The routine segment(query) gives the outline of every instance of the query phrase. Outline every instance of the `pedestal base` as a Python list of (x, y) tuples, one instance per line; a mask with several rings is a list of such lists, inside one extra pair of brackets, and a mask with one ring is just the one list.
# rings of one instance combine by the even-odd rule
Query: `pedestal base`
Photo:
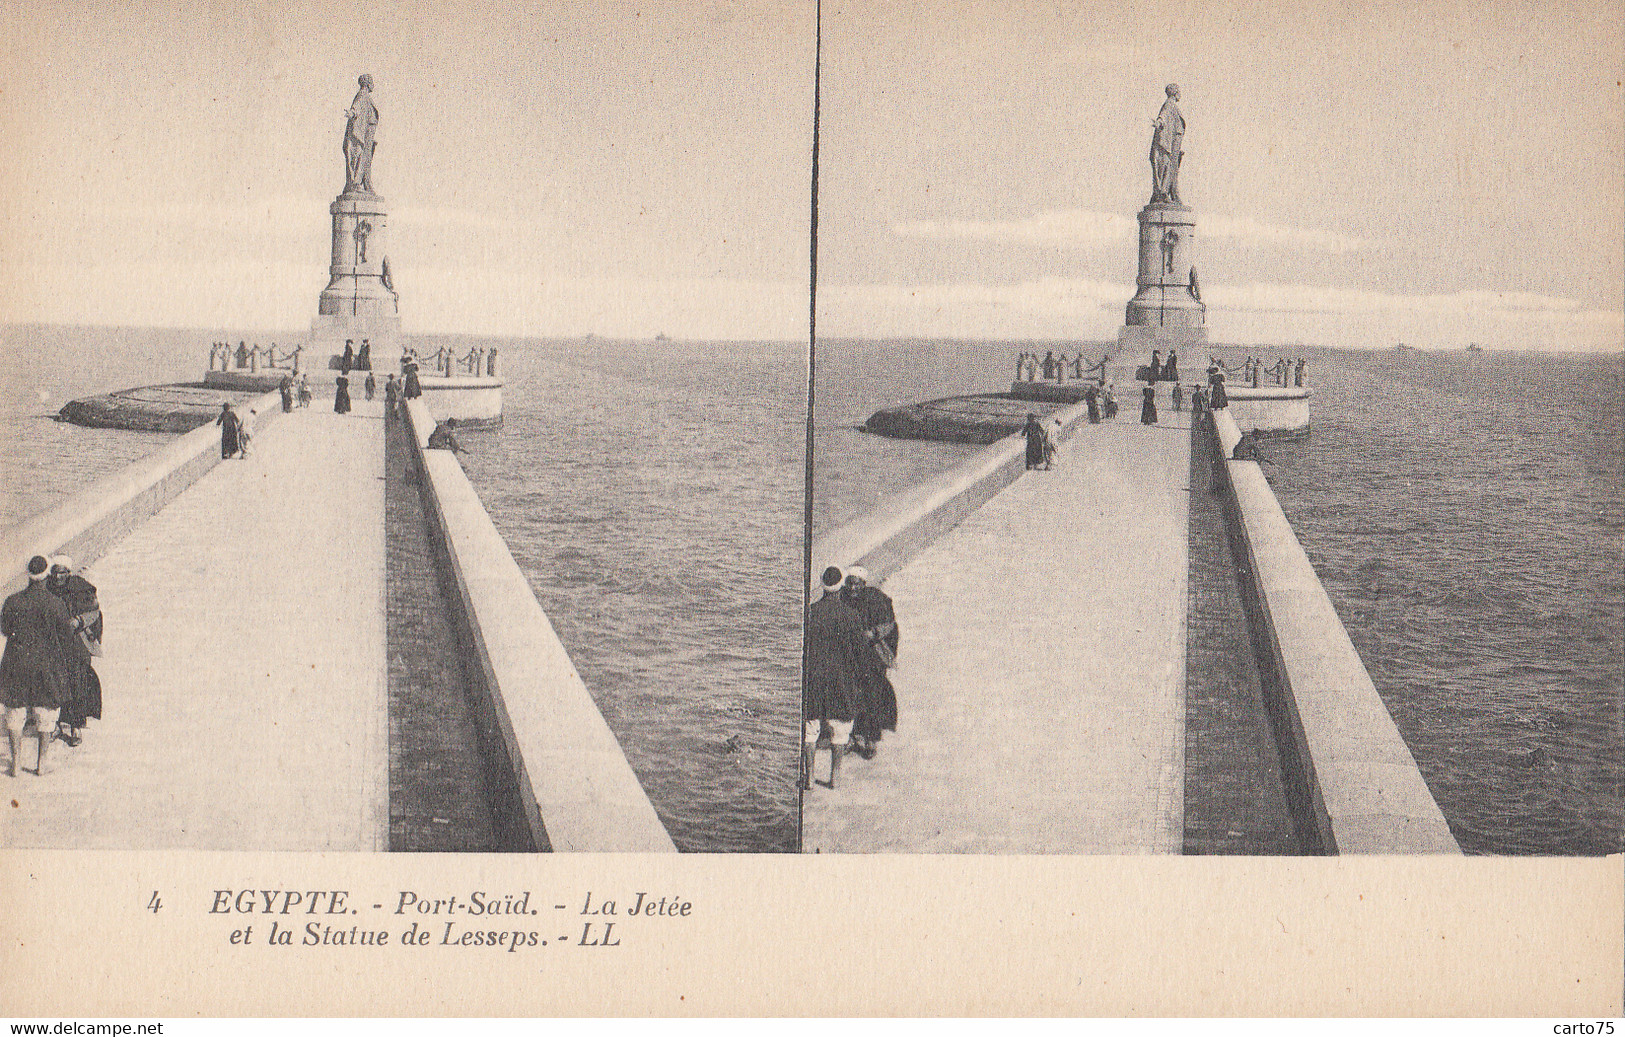
[(1149, 362), (1151, 350), (1161, 350), (1165, 356), (1170, 348), (1182, 351), (1188, 344), (1205, 348), (1209, 343), (1208, 330), (1205, 325), (1187, 326), (1161, 326), (1133, 325), (1120, 327), (1118, 334), (1116, 355), (1125, 357), (1142, 356), (1141, 362)]

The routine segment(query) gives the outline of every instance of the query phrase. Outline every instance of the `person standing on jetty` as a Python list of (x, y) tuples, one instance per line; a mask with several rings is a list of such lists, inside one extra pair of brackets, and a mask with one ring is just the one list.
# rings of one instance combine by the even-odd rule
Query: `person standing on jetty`
[(1026, 470), (1033, 470), (1043, 463), (1045, 451), (1046, 434), (1034, 413), (1028, 413), (1023, 431), (1026, 437), (1025, 458)]
[(102, 713), (102, 686), (90, 660), (100, 655), (104, 626), (96, 589), (81, 573), (75, 573), (72, 559), (64, 554), (51, 559), (47, 588), (63, 602), (67, 609), (76, 635), (87, 651), (83, 657), (75, 655), (69, 659), (68, 693), (62, 704), (57, 725), (57, 737), (71, 747), (77, 747), (82, 741), (81, 731), (89, 718), (101, 719)]
[(355, 366), (355, 356), (352, 340), (346, 340), (344, 350), (340, 360), (340, 364), (341, 374), (347, 376)]
[(334, 403), (334, 412), (340, 414), (349, 414), (352, 408), (349, 392), (349, 379), (342, 374), (336, 380)]
[(405, 374), (405, 385), (403, 395), (407, 401), (421, 397), (422, 391), (418, 373), (418, 364), (414, 360), (406, 365)]
[(300, 379), (298, 386), (298, 394), (299, 406), (302, 408), (308, 408), (312, 400), (313, 396), (308, 377), (308, 373), (302, 373)]
[(1162, 381), (1178, 382), (1177, 356), (1177, 352), (1171, 349), (1167, 359), (1163, 366), (1160, 377)]
[(851, 737), (852, 751), (866, 759), (872, 759), (885, 730), (895, 731), (897, 720), (896, 692), (886, 672), (895, 664), (900, 637), (891, 599), (877, 587), (869, 586), (867, 570), (859, 566), (848, 568), (840, 599), (859, 616), (871, 648), (862, 673), (864, 694), (857, 707)]
[(88, 653), (73, 630), (67, 606), (46, 587), (49, 564), (44, 556), (35, 556), (27, 563), (28, 587), (9, 596), (0, 607), (0, 635), (7, 639), (0, 661), (0, 702), (5, 708), (5, 724), (11, 757), (8, 775), (15, 778), (20, 765), (22, 739), (28, 723), (33, 721), (38, 741), (35, 775), (44, 776), (48, 744), (55, 736), (60, 707), (69, 694), (69, 668), (74, 660)]
[(1101, 415), (1099, 403), (1099, 390), (1092, 384), (1085, 389), (1084, 398), (1087, 409), (1089, 423), (1098, 424), (1101, 419)]
[(1115, 396), (1114, 387), (1114, 383), (1106, 385), (1103, 395), (1104, 418), (1113, 419), (1117, 416), (1118, 410), (1118, 404)]
[(1148, 425), (1158, 423), (1158, 416), (1155, 399), (1155, 389), (1153, 384), (1148, 383), (1142, 390), (1142, 400), (1141, 423)]
[(357, 369), (370, 372), (372, 369), (370, 357), (370, 340), (364, 338), (356, 356), (356, 361)]
[(368, 369), (366, 375), (364, 382), (364, 396), (366, 400), (370, 402), (375, 399), (376, 387), (376, 382), (374, 374)]
[(238, 454), (241, 449), (241, 432), (242, 426), (240, 418), (235, 411), (232, 403), (228, 401), (222, 404), (222, 410), (215, 423), (221, 427), (221, 459), (228, 459)]
[(829, 788), (835, 788), (841, 756), (848, 751), (861, 690), (861, 673), (871, 649), (859, 615), (840, 599), (845, 576), (838, 567), (828, 566), (821, 577), (822, 596), (808, 607), (804, 633), (803, 736), (803, 772), (800, 785), (804, 790), (811, 787), (814, 755), (819, 748), (830, 748), (832, 755)]
[(1225, 375), (1216, 364), (1208, 369), (1209, 392), (1205, 407), (1210, 410), (1221, 410), (1227, 407), (1228, 399), (1225, 387)]
[(400, 384), (392, 371), (386, 378), (385, 389), (385, 417), (391, 417), (396, 416), (400, 393)]
[(279, 391), (283, 413), (288, 413), (292, 410), (294, 401), (293, 390), (293, 383), (291, 375), (284, 375), (279, 383)]

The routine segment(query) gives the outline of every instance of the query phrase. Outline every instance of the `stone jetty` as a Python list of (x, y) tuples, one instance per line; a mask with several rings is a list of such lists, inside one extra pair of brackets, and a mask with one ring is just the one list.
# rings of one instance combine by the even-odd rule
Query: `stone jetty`
[[(1285, 785), (1273, 797), (1294, 815), (1274, 826), (1299, 833), (1291, 853), (1456, 853), (1457, 845), (1254, 459), (1233, 455), (1242, 435), (1231, 415), (1176, 412), (1162, 388), (1157, 424), (1141, 424), (1137, 399), (1125, 402), (1118, 419), (1090, 425), (1077, 405), (1055, 413), (1064, 430), (1054, 470), (1024, 470), (1022, 436), (1014, 435), (820, 539), (812, 547), (813, 569), (861, 564), (892, 598), (903, 638), (894, 672), (900, 720), (871, 761), (847, 754), (834, 789), (828, 787), (830, 751), (818, 751), (803, 808), (803, 849), (808, 852), (1174, 853), (1224, 842), (1186, 831), (1186, 806), (1209, 793), (1186, 779), (1186, 759), (1203, 750), (1203, 775), (1224, 777), (1226, 766), (1207, 746), (1189, 746), (1188, 732), (1212, 730), (1194, 688), (1212, 674), (1188, 672), (1187, 659), (1209, 660), (1220, 647), (1245, 658), (1261, 697), (1253, 716), (1272, 759), (1264, 769)], [(1188, 625), (1194, 576), (1189, 538), (1193, 492), (1219, 496), (1233, 571), (1221, 574), (1242, 612), (1232, 624)], [(1191, 640), (1239, 628), (1245, 644), (1192, 646)], [(1281, 844), (1235, 845), (1225, 852), (1283, 852)]]

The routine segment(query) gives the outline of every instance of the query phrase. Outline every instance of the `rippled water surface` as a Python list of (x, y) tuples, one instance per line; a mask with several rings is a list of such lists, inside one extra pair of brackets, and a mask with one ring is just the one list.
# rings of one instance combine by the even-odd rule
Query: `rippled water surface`
[[(505, 377), (506, 422), (501, 430), (464, 433), (468, 474), (680, 848), (692, 851), (783, 851), (795, 849), (805, 413), (804, 345), (551, 343), (499, 340)], [(134, 385), (198, 379), (206, 367), (209, 333), (137, 329), (5, 327), (0, 334), (0, 479), (0, 522), (13, 523), (172, 440), (168, 435), (82, 429), (49, 418), (67, 399)], [(426, 339), (431, 350), (444, 341), (465, 353), (469, 339)]]
[[(1625, 537), (1622, 434), (1625, 388), (1620, 356), (1299, 351), (1311, 360), (1313, 434), (1299, 443), (1267, 443), (1268, 473), (1284, 508), (1463, 849), (1474, 854), (1598, 854), (1622, 850), (1622, 676), (1625, 672)], [(879, 498), (955, 462), (966, 450), (865, 436), (851, 428), (880, 406), (1007, 387), (1021, 343), (820, 341), (815, 414), (815, 532), (866, 511)]]

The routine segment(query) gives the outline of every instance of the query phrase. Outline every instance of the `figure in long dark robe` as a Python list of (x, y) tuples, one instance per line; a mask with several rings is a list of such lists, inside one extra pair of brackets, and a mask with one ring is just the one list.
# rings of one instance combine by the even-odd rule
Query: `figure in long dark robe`
[(416, 363), (410, 363), (406, 369), (405, 377), (404, 398), (410, 400), (418, 398), (423, 395), (418, 373), (418, 367)]
[(5, 708), (5, 726), (10, 749), (10, 776), (15, 777), (21, 765), (21, 744), (28, 722), (33, 721), (38, 740), (35, 774), (43, 777), (47, 748), (56, 730), (60, 706), (68, 697), (68, 669), (73, 659), (87, 652), (75, 634), (65, 605), (45, 587), (50, 565), (43, 556), (35, 556), (27, 563), (28, 587), (9, 596), (0, 607), (0, 635), (6, 639), (0, 658), (0, 702)]
[(1031, 470), (1037, 468), (1043, 461), (1046, 438), (1044, 431), (1035, 414), (1029, 413), (1023, 431), (1026, 437), (1025, 459), (1026, 469)]
[(1092, 424), (1099, 424), (1101, 417), (1098, 389), (1091, 384), (1085, 391), (1084, 396), (1088, 414), (1088, 421)]
[(372, 369), (370, 358), (370, 340), (363, 339), (361, 346), (356, 356), (356, 365), (358, 370), (371, 371)]
[(240, 437), (241, 421), (230, 402), (222, 404), (222, 411), (215, 421), (221, 428), (221, 459), (231, 458), (241, 450)]
[(345, 346), (341, 359), (341, 374), (348, 375), (354, 367), (355, 363), (355, 355), (352, 344), (348, 339)]
[(102, 715), (102, 686), (90, 660), (101, 652), (104, 624), (95, 586), (82, 576), (74, 573), (72, 560), (65, 555), (53, 559), (46, 587), (67, 606), (75, 632), (86, 649), (84, 656), (76, 653), (69, 659), (67, 677), (67, 695), (62, 704), (58, 720), (59, 737), (72, 748), (82, 741), (81, 732), (88, 718), (100, 719)]
[(835, 788), (841, 756), (848, 750), (852, 725), (862, 693), (861, 673), (871, 649), (859, 615), (841, 600), (840, 592), (845, 577), (839, 568), (830, 566), (822, 576), (823, 596), (808, 607), (804, 631), (803, 704), (803, 788), (810, 787), (814, 754), (819, 747), (829, 747), (832, 753), (829, 787)]
[(289, 413), (293, 409), (294, 397), (293, 383), (291, 376), (285, 375), (279, 383), (279, 389), (282, 409), (284, 413)]
[[(889, 664), (895, 661), (900, 636), (891, 599), (878, 588), (868, 585), (868, 571), (856, 566), (849, 569), (841, 599), (858, 614), (871, 647), (860, 672), (863, 695), (858, 705), (852, 732), (853, 750), (866, 759), (873, 757), (885, 730), (895, 731), (897, 720), (896, 693), (887, 673)], [(884, 654), (877, 646), (884, 646)]]
[(1155, 387), (1149, 384), (1142, 389), (1142, 407), (1141, 418), (1142, 424), (1154, 424), (1158, 423), (1158, 417), (1155, 399)]
[(345, 414), (351, 411), (351, 402), (348, 389), (349, 383), (348, 378), (341, 375), (336, 381), (334, 404), (334, 413)]
[(1176, 351), (1170, 350), (1169, 356), (1163, 366), (1160, 377), (1163, 381), (1178, 382), (1177, 355)]
[(1209, 379), (1209, 390), (1207, 406), (1211, 410), (1221, 410), (1227, 407), (1228, 399), (1225, 387), (1225, 374), (1216, 368), (1210, 368)]

